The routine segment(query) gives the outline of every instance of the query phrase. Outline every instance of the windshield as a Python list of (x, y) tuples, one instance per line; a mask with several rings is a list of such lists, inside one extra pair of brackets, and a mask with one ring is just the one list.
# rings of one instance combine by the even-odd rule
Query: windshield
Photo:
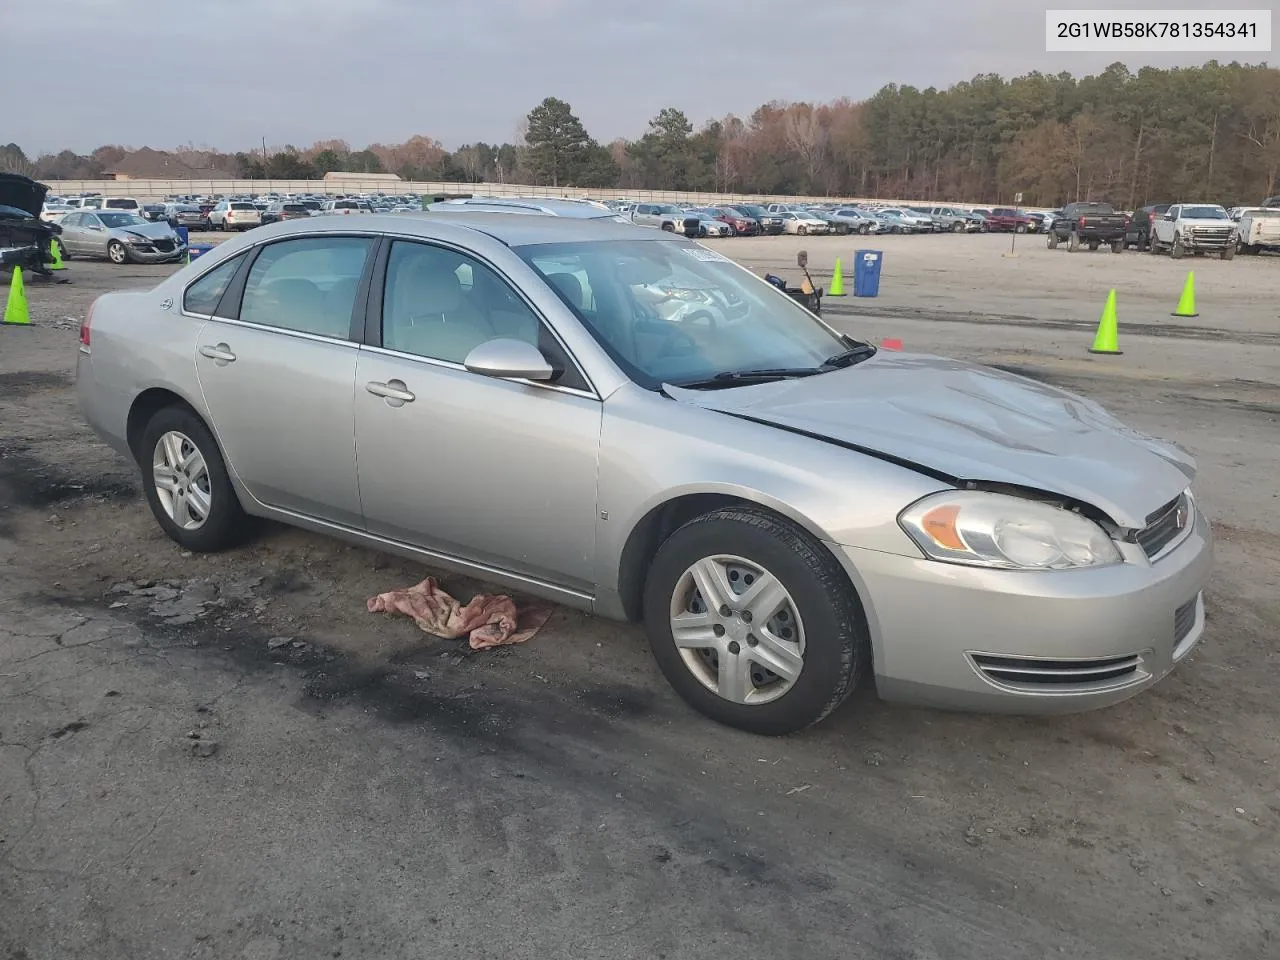
[(140, 226), (146, 225), (147, 221), (134, 214), (117, 212), (99, 212), (98, 216), (104, 225), (110, 228), (116, 228)]
[(1218, 207), (1206, 206), (1183, 207), (1182, 213), (1182, 217), (1186, 218), (1203, 219), (1229, 219), (1224, 209)]
[(762, 207), (755, 205), (745, 205), (735, 208), (754, 218), (765, 216), (769, 216), (768, 212)]
[(782, 368), (813, 368), (849, 348), (847, 342), (781, 291), (711, 250), (685, 241), (622, 240), (598, 242), (530, 245), (515, 248), (579, 318), (592, 335), (636, 384), (655, 391), (664, 383), (703, 381), (723, 373)]

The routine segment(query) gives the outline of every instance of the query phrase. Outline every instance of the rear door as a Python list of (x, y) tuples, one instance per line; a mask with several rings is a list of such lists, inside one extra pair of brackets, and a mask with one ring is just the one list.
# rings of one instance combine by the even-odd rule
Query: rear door
[(351, 335), (362, 317), (377, 240), (368, 235), (323, 235), (280, 240), (243, 253), (234, 279), (215, 307), (192, 297), (188, 287), (183, 312), (208, 318), (197, 338), (195, 365), (212, 424), (230, 466), (254, 497), (268, 506), (354, 528), (362, 526), (355, 462), (353, 392), (358, 348)]

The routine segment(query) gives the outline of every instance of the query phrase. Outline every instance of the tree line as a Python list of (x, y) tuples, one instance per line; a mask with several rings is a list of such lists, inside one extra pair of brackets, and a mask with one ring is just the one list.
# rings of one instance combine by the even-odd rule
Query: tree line
[[(826, 196), (889, 197), (1005, 203), (1021, 192), (1024, 204), (1049, 206), (1077, 200), (1105, 200), (1128, 209), (1149, 202), (1188, 200), (1252, 204), (1280, 190), (1280, 69), (1213, 61), (1199, 67), (1131, 71), (1119, 62), (1090, 77), (1034, 72), (1009, 80), (987, 73), (943, 90), (888, 84), (866, 100), (763, 104), (748, 117), (726, 116), (696, 128), (676, 106), (661, 110), (638, 139), (598, 143), (565, 101), (549, 96), (524, 118), (518, 143), (473, 143), (449, 152), (435, 139), (418, 135), (399, 145), (373, 144), (357, 151), (340, 139), (270, 151), (228, 154), (188, 147), (174, 153), (186, 162), (228, 170), (245, 179), (312, 179), (331, 171), (397, 174), (410, 180)], [(0, 148), (0, 166), (54, 179), (93, 179), (128, 152), (110, 145), (84, 157), (67, 151), (30, 160), (13, 144)]]

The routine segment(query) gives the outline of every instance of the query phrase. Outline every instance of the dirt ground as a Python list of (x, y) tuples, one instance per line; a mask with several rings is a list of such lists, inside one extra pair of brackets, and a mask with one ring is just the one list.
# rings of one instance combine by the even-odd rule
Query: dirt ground
[[(862, 246), (886, 253), (879, 298), (828, 300), (826, 316), (852, 335), (1004, 366), (1088, 394), (1137, 427), (1182, 443), (1201, 459), (1198, 488), (1219, 540), (1204, 641), (1189, 661), (1152, 691), (1107, 711), (1045, 720), (965, 715), (886, 706), (865, 689), (815, 731), (776, 741), (716, 727), (686, 709), (661, 679), (640, 632), (561, 609), (527, 645), (479, 654), (364, 610), (368, 595), (421, 580), (424, 567), (275, 526), (245, 548), (215, 556), (188, 556), (163, 537), (140, 499), (135, 469), (99, 443), (77, 417), (72, 376), (78, 319), (100, 291), (151, 284), (172, 269), (73, 262), (63, 284), (29, 283), (34, 326), (0, 328), (0, 959), (143, 958), (647, 957), (978, 958), (1272, 958), (1280, 955), (1280, 349), (1280, 262), (1049, 252), (1037, 237), (979, 236), (926, 237), (732, 239), (716, 245), (752, 269), (797, 278), (795, 251), (805, 248), (818, 283)], [(1119, 294), (1121, 357), (1086, 353), (1108, 289)], [(1196, 269), (1199, 318), (1170, 318), (1188, 269)], [(446, 576), (446, 587), (465, 597), (482, 586)]]

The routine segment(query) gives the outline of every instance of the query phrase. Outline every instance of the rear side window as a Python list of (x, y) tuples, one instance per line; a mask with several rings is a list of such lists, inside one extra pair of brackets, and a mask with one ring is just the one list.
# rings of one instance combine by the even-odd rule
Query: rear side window
[(104, 205), (105, 209), (137, 210), (140, 207), (136, 200), (120, 198), (116, 198), (107, 200)]
[(257, 208), (254, 204), (245, 202), (237, 202), (229, 205), (232, 210), (256, 210)]
[(183, 311), (211, 317), (243, 259), (243, 255), (231, 258), (211, 270), (187, 288), (183, 300)]
[(239, 316), (240, 320), (300, 332), (348, 340), (359, 284), (373, 241), (359, 237), (318, 237), (284, 241), (267, 246), (256, 259), (248, 275)]

